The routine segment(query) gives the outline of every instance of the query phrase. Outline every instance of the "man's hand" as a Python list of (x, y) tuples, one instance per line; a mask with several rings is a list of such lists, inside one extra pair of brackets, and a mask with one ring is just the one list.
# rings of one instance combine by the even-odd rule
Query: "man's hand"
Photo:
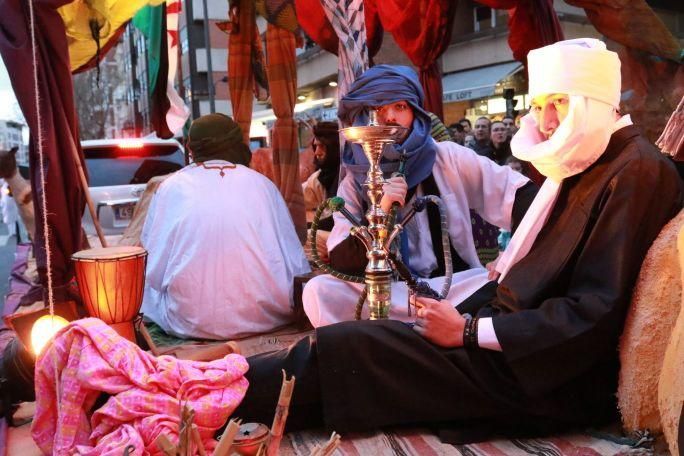
[(503, 253), (504, 252), (500, 251), (496, 259), (486, 264), (486, 268), (488, 272), (488, 278), (491, 282), (492, 281), (498, 280), (500, 273), (495, 269)]
[(399, 203), (400, 207), (404, 205), (407, 192), (407, 184), (404, 178), (398, 176), (388, 179), (386, 184), (384, 184), (383, 189), (384, 193), (380, 203), (382, 210), (386, 213), (390, 212), (392, 204), (395, 202)]
[(426, 339), (434, 344), (444, 347), (451, 348), (459, 347), (463, 346), (463, 332), (465, 324), (465, 320), (457, 310), (447, 301), (439, 301), (429, 298), (418, 297), (415, 303), (417, 317), (413, 329)]

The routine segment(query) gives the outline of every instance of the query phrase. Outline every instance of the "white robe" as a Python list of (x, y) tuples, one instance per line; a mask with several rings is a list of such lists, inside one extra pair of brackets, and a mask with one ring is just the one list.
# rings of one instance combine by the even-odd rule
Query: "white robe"
[[(233, 169), (225, 169), (223, 178), (219, 170), (190, 165), (171, 176), (161, 184), (151, 203), (141, 237), (142, 244), (149, 252), (146, 283), (142, 312), (169, 333), (179, 336), (213, 339), (230, 339), (266, 332), (293, 321), (293, 276), (311, 271), (284, 200), (272, 182), (259, 173), (241, 165)], [(225, 166), (228, 162), (214, 160), (206, 162), (207, 166)]]
[[(472, 209), (493, 225), (507, 230), (511, 229), (511, 215), (517, 189), (529, 182), (526, 177), (506, 166), (500, 166), (488, 158), (480, 156), (471, 150), (451, 142), (437, 143), (438, 151), (433, 169), (433, 175), (442, 200), (446, 206), (450, 238), (453, 248), (471, 269), (454, 274), (447, 300), (456, 305), (469, 296), (487, 282), (487, 272), (479, 262), (472, 234), (472, 224), (470, 213)], [(307, 283), (303, 292), (304, 309), (312, 324), (318, 327), (354, 318), (355, 307), (362, 285), (341, 281), (329, 275), (322, 275), (314, 278)], [(405, 228), (409, 242), (409, 265), (419, 275), (427, 278), (437, 265), (433, 249), (426, 211), (417, 214)], [(338, 193), (346, 202), (345, 207), (353, 214), (361, 218), (362, 201), (351, 174), (347, 174), (340, 184)], [(410, 321), (414, 319), (415, 313), (409, 318), (407, 310), (407, 288), (404, 282), (392, 283), (392, 305), (389, 318)], [(350, 224), (340, 213), (335, 213), (335, 224), (327, 244), (330, 251), (349, 235)], [(443, 277), (428, 279), (433, 289), (441, 293)], [(366, 303), (363, 316), (367, 318), (368, 312)], [(422, 192), (419, 186), (417, 193), (421, 196)]]

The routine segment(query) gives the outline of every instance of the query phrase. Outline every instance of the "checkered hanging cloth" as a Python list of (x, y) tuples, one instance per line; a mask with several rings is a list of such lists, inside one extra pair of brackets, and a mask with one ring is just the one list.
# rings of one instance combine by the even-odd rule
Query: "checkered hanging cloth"
[(363, 0), (321, 0), (327, 18), (332, 25), (339, 39), (338, 62), (338, 100), (348, 92), (349, 87), (356, 78), (369, 68), (369, 64)]
[(250, 0), (240, 0), (238, 6), (238, 17), (231, 17), (232, 26), (229, 37), (229, 49), (228, 66), (229, 86), (233, 118), (241, 127), (245, 144), (249, 144), (249, 136), (252, 117), (253, 101), (254, 73), (252, 63), (253, 48), (259, 37), (256, 22), (254, 2)]
[(297, 78), (295, 48), (295, 38), (293, 33), (269, 23), (267, 27), (266, 37), (267, 73), (273, 110), (277, 118), (272, 131), (272, 141), (274, 180), (284, 199), (292, 217), (298, 235), (301, 241), (306, 238), (306, 224), (304, 200), (301, 183), (299, 177), (299, 156), (297, 132), (297, 126), (294, 116), (294, 108), (296, 101)]

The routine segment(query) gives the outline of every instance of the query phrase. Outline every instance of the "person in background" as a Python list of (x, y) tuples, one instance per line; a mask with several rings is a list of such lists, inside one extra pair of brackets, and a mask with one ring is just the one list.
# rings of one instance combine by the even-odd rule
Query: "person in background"
[[(525, 170), (526, 164), (516, 157), (512, 155), (505, 160), (505, 165), (518, 172), (526, 176)], [(501, 228), (499, 230), (498, 240), (497, 238), (499, 249), (500, 251), (504, 251), (507, 247), (509, 243), (512, 236), (512, 231)], [(488, 264), (487, 266), (490, 271), (493, 267)]]
[[(319, 122), (313, 126), (313, 136), (312, 147), (314, 155), (313, 159), (316, 170), (302, 185), (307, 215), (307, 221), (311, 221), (314, 212), (322, 202), (336, 195), (339, 181), (340, 154), (339, 145), (339, 128), (337, 122)], [(324, 212), (320, 220), (318, 227), (316, 244), (318, 252), (322, 260), (327, 261), (328, 255), (326, 243), (333, 226), (332, 214)]]
[(449, 128), (454, 142), (460, 145), (465, 145), (465, 141), (466, 135), (465, 130), (462, 125), (463, 124), (458, 123), (454, 123), (449, 126)]
[(475, 142), (474, 134), (473, 134), (471, 121), (467, 118), (463, 118), (457, 122), (463, 126), (464, 132), (464, 145), (472, 150)]
[(513, 136), (517, 131), (518, 129), (515, 123), (515, 119), (511, 116), (507, 115), (503, 117), (502, 121), (506, 127), (507, 131), (507, 138), (509, 142)]
[(489, 153), (491, 154), (488, 157), (500, 165), (504, 165), (509, 157), (511, 157), (511, 153), (510, 144), (507, 136), (508, 130), (504, 123), (501, 121), (495, 121), (491, 123), (490, 146)]
[(505, 165), (510, 167), (514, 170), (524, 175), (527, 175), (527, 162), (524, 162), (516, 157), (512, 155), (505, 160)]
[(480, 155), (488, 157), (492, 155), (491, 148), (490, 129), (491, 121), (486, 117), (482, 116), (476, 120), (473, 130), (475, 141), (470, 148)]
[(467, 135), (471, 134), (472, 130), (472, 126), (470, 120), (466, 118), (461, 118), (458, 122), (463, 128), (464, 133)]

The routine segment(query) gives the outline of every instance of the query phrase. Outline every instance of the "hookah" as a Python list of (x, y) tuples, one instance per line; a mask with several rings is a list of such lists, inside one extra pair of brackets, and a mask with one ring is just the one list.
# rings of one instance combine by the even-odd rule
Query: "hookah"
[[(346, 202), (340, 197), (330, 198), (320, 204), (315, 213), (311, 228), (309, 239), (313, 261), (316, 267), (340, 279), (365, 285), (357, 303), (355, 319), (360, 320), (363, 304), (368, 300), (371, 320), (388, 318), (391, 302), (391, 283), (395, 273), (406, 282), (409, 289), (409, 298), (408, 311), (411, 315), (410, 296), (423, 296), (438, 299), (445, 299), (450, 289), (453, 271), (445, 207), (438, 196), (431, 195), (417, 197), (408, 212), (400, 222), (396, 222), (396, 215), (399, 204), (395, 202), (387, 215), (380, 206), (385, 182), (380, 163), (385, 147), (392, 146), (408, 129), (400, 126), (378, 125), (376, 112), (371, 109), (369, 125), (348, 127), (340, 130), (346, 140), (361, 145), (370, 165), (365, 183), (370, 204), (366, 217), (368, 224), (364, 225), (344, 207)], [(432, 289), (427, 282), (417, 280), (412, 275), (409, 269), (392, 249), (393, 242), (407, 224), (416, 214), (426, 208), (428, 202), (434, 204), (439, 208), (445, 266), (445, 281), (440, 294)], [(316, 245), (316, 235), (320, 218), (326, 209), (340, 213), (353, 225), (349, 233), (357, 238), (365, 245), (368, 262), (363, 276), (345, 274), (335, 270), (320, 259)], [(398, 175), (403, 175), (403, 160)]]

